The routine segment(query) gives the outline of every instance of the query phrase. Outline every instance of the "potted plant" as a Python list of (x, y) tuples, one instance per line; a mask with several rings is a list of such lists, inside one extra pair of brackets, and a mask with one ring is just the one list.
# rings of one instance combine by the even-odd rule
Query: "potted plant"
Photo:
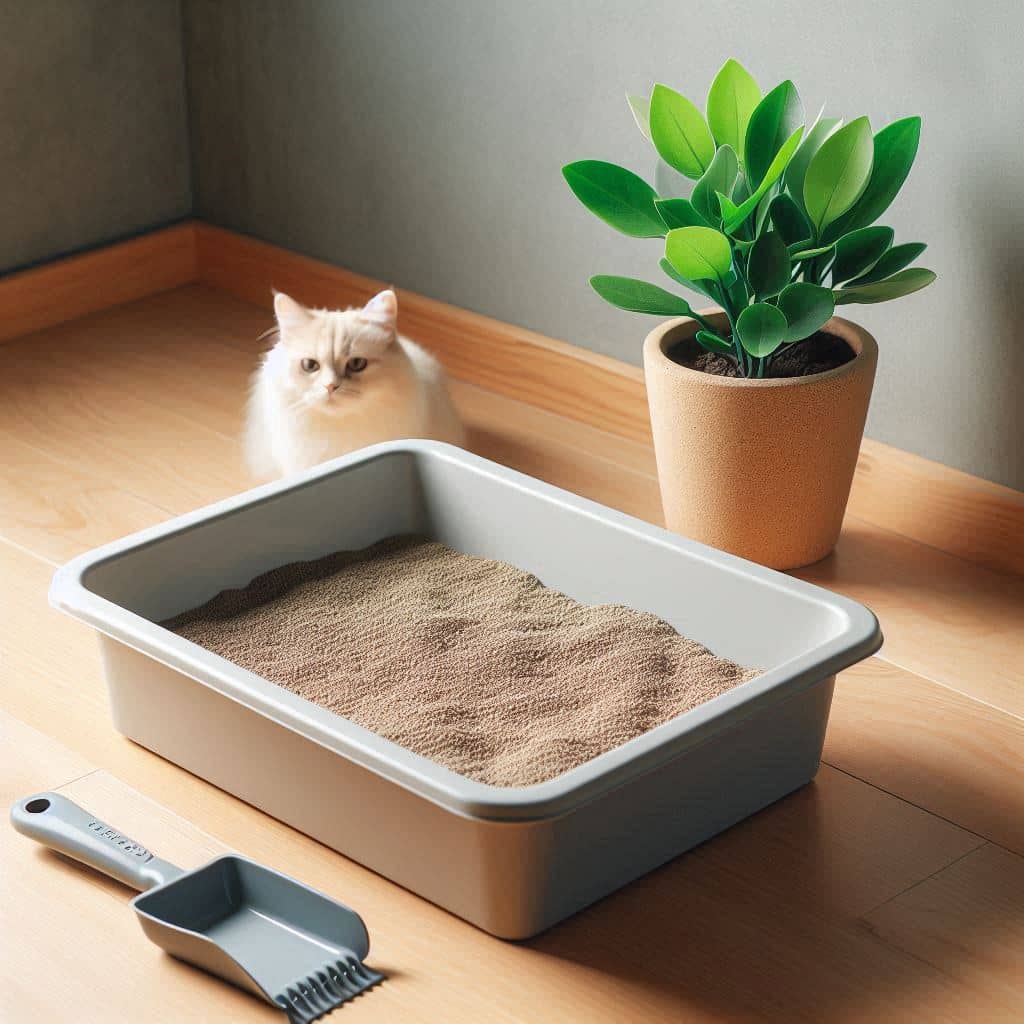
[(625, 277), (598, 274), (589, 283), (602, 298), (624, 310), (674, 318), (649, 333), (644, 344), (644, 368), (666, 524), (670, 529), (782, 570), (805, 565), (829, 554), (838, 537), (859, 450), (877, 359), (877, 346), (867, 331), (833, 314), (837, 305), (886, 301), (923, 288), (936, 278), (930, 270), (910, 266), (926, 247), (920, 243), (894, 244), (893, 229), (873, 223), (887, 210), (909, 173), (919, 142), (920, 118), (904, 117), (874, 134), (866, 116), (844, 123), (821, 115), (806, 130), (802, 105), (792, 81), (783, 82), (765, 95), (741, 64), (730, 59), (717, 74), (707, 95), (706, 114), (673, 89), (657, 84), (650, 98), (628, 97), (639, 127), (667, 166), (695, 183), (688, 197), (660, 194), (636, 174), (597, 159), (575, 162), (562, 169), (567, 183), (584, 205), (613, 228), (631, 237), (664, 239), (660, 268), (671, 282), (707, 297), (715, 307), (695, 312), (684, 297), (659, 285)]

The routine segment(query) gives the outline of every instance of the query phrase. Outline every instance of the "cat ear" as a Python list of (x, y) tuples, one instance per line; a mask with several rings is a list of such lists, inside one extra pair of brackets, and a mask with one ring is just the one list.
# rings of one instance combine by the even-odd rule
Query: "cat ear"
[(311, 318), (308, 310), (294, 299), (282, 292), (274, 292), (274, 308), (279, 327), (283, 331), (298, 328), (307, 323)]
[(397, 320), (397, 298), (393, 290), (388, 289), (381, 292), (368, 301), (360, 312), (359, 317), (363, 320), (376, 326), (391, 331), (395, 331)]

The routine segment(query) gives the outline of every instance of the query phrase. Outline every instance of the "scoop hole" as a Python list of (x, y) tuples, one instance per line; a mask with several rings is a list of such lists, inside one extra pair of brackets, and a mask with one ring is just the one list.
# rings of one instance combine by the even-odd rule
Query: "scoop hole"
[(25, 810), (32, 814), (41, 813), (47, 810), (51, 805), (49, 800), (44, 798), (38, 798), (30, 801), (25, 805)]

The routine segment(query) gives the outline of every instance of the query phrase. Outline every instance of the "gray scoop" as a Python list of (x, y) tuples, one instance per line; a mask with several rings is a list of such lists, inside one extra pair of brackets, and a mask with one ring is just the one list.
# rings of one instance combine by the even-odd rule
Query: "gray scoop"
[(42, 793), (15, 803), (11, 810), (11, 824), (18, 831), (44, 845), (91, 866), (141, 892), (132, 902), (147, 937), (172, 955), (197, 966), (263, 998), (284, 1011), (295, 1024), (308, 1024), (383, 979), (382, 975), (362, 965), (369, 948), (368, 934), (359, 914), (295, 880), (237, 855), (224, 855), (188, 872), (160, 859), (58, 793)]

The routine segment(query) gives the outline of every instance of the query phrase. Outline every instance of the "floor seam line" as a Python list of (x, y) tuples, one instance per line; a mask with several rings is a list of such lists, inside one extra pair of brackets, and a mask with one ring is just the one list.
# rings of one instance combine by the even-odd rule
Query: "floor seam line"
[(958, 822), (879, 785), (829, 761), (823, 755), (822, 762), (834, 770), (856, 780), (921, 811), (958, 829), (980, 840), (980, 844), (992, 842), (989, 838)]
[(884, 645), (882, 650), (871, 656), (934, 685), (950, 691), (1017, 721), (1024, 722), (1024, 714), (1000, 706), (957, 687), (951, 684), (935, 678), (926, 673), (905, 664), (885, 654)]
[(986, 845), (990, 845), (986, 840), (932, 872), (927, 876), (911, 884), (904, 889), (883, 901), (859, 917), (867, 923), (867, 918), (888, 904), (912, 891), (961, 861)]
[(59, 568), (61, 563), (54, 560), (33, 550), (1, 533), (0, 534), (0, 542), (16, 551), (53, 568)]
[(90, 770), (54, 788), (54, 791), (59, 791), (68, 787), (103, 770), (101, 767), (95, 767)]

